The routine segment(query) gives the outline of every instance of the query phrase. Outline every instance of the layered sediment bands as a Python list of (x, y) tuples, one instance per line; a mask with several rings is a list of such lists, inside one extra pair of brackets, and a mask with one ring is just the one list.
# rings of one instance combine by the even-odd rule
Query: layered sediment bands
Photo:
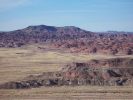
[(21, 80), (13, 82), (8, 82), (0, 85), (0, 88), (9, 89), (17, 89), (30, 88), (34, 88), (42, 86), (57, 86), (68, 85), (72, 86), (81, 85), (89, 85), (106, 86), (104, 85), (111, 86), (127, 86), (132, 85), (133, 87), (133, 59), (131, 58), (113, 58), (113, 59), (95, 60), (94, 60), (84, 63), (74, 62), (76, 63), (69, 64), (63, 67), (60, 71), (56, 72), (45, 72), (39, 75), (31, 75)]

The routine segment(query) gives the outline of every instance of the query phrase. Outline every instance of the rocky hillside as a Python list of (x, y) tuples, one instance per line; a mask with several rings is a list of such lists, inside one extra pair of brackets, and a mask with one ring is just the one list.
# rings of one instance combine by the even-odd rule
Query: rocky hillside
[(39, 75), (31, 75), (23, 79), (18, 81), (8, 82), (0, 85), (0, 88), (9, 89), (18, 89), (29, 88), (33, 88), (43, 86), (59, 86), (68, 85), (72, 86), (81, 85), (87, 85), (106, 86), (133, 86), (133, 59), (131, 58), (114, 58), (112, 59), (94, 60), (84, 63), (77, 62), (70, 64), (68, 64), (61, 69), (60, 71), (56, 72), (45, 72)]
[(58, 27), (42, 25), (38, 25), (40, 26), (30, 26), (26, 28), (14, 31), (8, 32), (0, 32), (0, 47), (8, 47), (12, 48), (16, 47), (20, 47), (27, 44), (41, 43), (44, 44), (46, 43), (55, 48), (65, 48), (70, 50), (70, 52), (78, 52), (95, 53), (114, 54), (125, 54), (132, 55), (133, 53), (133, 33), (121, 32), (109, 32), (97, 33), (84, 30), (77, 27), (72, 26)]

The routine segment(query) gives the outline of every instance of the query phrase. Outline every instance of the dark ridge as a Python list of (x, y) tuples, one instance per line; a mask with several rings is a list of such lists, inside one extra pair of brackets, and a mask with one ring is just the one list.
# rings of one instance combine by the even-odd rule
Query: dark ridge
[(26, 30), (30, 30), (35, 31), (36, 30), (41, 31), (46, 30), (53, 31), (57, 31), (56, 27), (52, 26), (43, 25), (39, 25), (37, 26), (29, 26), (26, 28), (24, 29)]

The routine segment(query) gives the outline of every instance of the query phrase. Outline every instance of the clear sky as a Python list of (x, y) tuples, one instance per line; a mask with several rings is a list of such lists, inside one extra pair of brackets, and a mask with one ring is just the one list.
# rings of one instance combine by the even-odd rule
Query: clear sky
[(118, 31), (133, 31), (133, 0), (0, 0), (0, 31), (9, 31), (24, 28), (30, 25), (42, 25), (40, 24), (55, 26), (75, 26), (91, 31), (107, 31), (111, 30)]

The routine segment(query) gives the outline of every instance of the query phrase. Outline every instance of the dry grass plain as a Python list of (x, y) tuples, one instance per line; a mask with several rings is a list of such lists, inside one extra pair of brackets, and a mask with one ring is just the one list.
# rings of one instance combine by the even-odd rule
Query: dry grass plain
[[(43, 49), (39, 50), (37, 45), (33, 45), (31, 46), (27, 46), (20, 48), (0, 48), (0, 84), (9, 81), (18, 80), (32, 74), (32, 75), (39, 74), (43, 72), (52, 71), (56, 71), (60, 70), (62, 66), (68, 63), (75, 62), (85, 62), (92, 59), (112, 58), (117, 57), (132, 57), (133, 59), (133, 56), (120, 56), (102, 55), (98, 54), (96, 55), (80, 54), (76, 54), (48, 48), (43, 46)], [(31, 89), (13, 90), (0, 90), (0, 100), (51, 100), (63, 100), (61, 99), (68, 100), (97, 100), (102, 99), (100, 100), (106, 99), (104, 100), (110, 99), (119, 100), (123, 99), (124, 100), (133, 99), (133, 87), (100, 87), (94, 86), (92, 87), (88, 86), (72, 87), (68, 87), (62, 86), (64, 87), (44, 87)]]
[(88, 86), (79, 86), (71, 87), (67, 86), (64, 86), (60, 87), (44, 87), (28, 89), (16, 90), (0, 90), (0, 100), (132, 100), (133, 98), (133, 87), (108, 87)]

